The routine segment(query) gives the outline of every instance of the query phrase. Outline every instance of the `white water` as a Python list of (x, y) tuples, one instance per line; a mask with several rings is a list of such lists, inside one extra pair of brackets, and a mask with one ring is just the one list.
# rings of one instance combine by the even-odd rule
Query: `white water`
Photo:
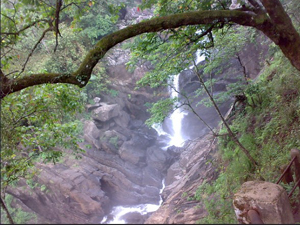
[[(181, 130), (183, 117), (187, 115), (187, 113), (185, 110), (178, 108), (172, 113), (170, 117), (172, 125), (172, 129), (173, 133), (172, 135), (164, 131), (161, 124), (154, 124), (152, 127), (157, 131), (159, 136), (162, 135), (166, 135), (171, 139), (167, 146), (163, 147), (164, 151), (165, 150), (169, 147), (175, 145), (173, 146), (181, 147), (183, 146), (185, 141), (186, 141), (182, 135)], [(175, 75), (170, 89), (169, 90), (171, 93), (171, 98), (175, 98), (179, 97), (179, 81), (180, 73), (176, 75)], [(196, 65), (205, 59), (205, 57), (201, 55), (201, 51), (198, 49), (196, 52), (196, 56), (195, 63)], [(194, 64), (189, 67), (190, 70), (194, 68)]]
[(148, 213), (156, 211), (159, 208), (163, 201), (161, 195), (162, 192), (165, 187), (165, 180), (163, 179), (162, 183), (162, 187), (160, 190), (160, 200), (158, 205), (154, 204), (141, 204), (134, 206), (117, 206), (112, 208), (112, 212), (110, 214), (114, 216), (113, 220), (109, 221), (107, 221), (107, 217), (106, 215), (100, 223), (101, 224), (105, 223), (110, 224), (126, 224), (126, 221), (121, 218), (123, 216), (128, 213), (133, 212), (137, 212), (141, 214), (142, 215), (144, 215)]
[[(173, 145), (178, 147), (182, 147), (184, 144), (185, 139), (183, 137), (181, 133), (182, 119), (183, 119), (185, 115), (187, 115), (185, 111), (179, 108), (178, 108), (172, 113), (170, 117), (172, 125), (173, 135), (172, 133), (171, 139), (168, 145), (171, 146)], [(178, 74), (174, 76), (173, 84), (171, 88), (170, 87), (171, 97), (173, 98), (177, 98), (179, 95), (178, 90), (179, 92), (179, 80), (180, 74)]]

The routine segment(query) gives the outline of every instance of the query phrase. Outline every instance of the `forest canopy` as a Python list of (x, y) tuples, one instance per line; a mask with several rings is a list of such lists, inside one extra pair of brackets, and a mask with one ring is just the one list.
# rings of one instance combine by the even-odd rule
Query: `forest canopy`
[[(108, 20), (106, 20), (108, 34), (102, 37), (101, 28), (97, 30), (95, 36), (101, 39), (89, 50), (84, 58), (78, 66), (72, 70), (68, 70), (64, 72), (44, 71), (25, 71), (26, 65), (31, 56), (49, 31), (53, 32), (56, 38), (54, 47), (54, 51), (59, 47), (59, 40), (62, 35), (60, 31), (60, 25), (65, 15), (74, 25), (81, 21), (81, 16), (94, 7), (95, 1), (67, 1), (57, 0), (56, 3), (24, 0), (15, 2), (3, 1), (4, 10), (1, 13), (2, 26), (1, 47), (4, 51), (2, 52), (1, 83), (2, 87), (1, 94), (2, 98), (11, 93), (33, 86), (48, 83), (63, 83), (72, 84), (83, 87), (87, 84), (91, 77), (92, 72), (97, 63), (103, 58), (107, 51), (117, 44), (127, 39), (144, 33), (155, 32), (182, 27), (186, 27), (190, 25), (199, 25), (199, 29), (204, 31), (200, 36), (208, 35), (212, 36), (212, 31), (234, 24), (253, 27), (261, 31), (277, 45), (278, 45), (284, 54), (289, 60), (293, 66), (300, 70), (300, 49), (300, 38), (299, 34), (293, 25), (291, 19), (286, 12), (282, 4), (279, 0), (251, 0), (246, 3), (242, 1), (239, 7), (234, 7), (234, 9), (229, 9), (232, 1), (211, 1), (207, 0), (200, 3), (195, 3), (189, 4), (185, 7), (181, 7), (179, 1), (146, 1), (141, 5), (141, 9), (152, 6), (156, 4), (159, 8), (159, 14), (147, 20), (126, 27), (117, 31), (111, 32)], [(11, 60), (19, 58), (13, 50), (15, 45), (24, 38), (21, 37), (32, 28), (38, 26), (43, 28), (38, 40), (31, 50), (23, 65), (16, 71), (4, 70), (11, 64)], [(110, 3), (109, 5), (103, 1), (99, 2), (105, 11), (105, 7), (115, 13), (123, 5)], [(70, 10), (68, 17), (64, 14)], [(76, 29), (81, 29), (79, 24)]]

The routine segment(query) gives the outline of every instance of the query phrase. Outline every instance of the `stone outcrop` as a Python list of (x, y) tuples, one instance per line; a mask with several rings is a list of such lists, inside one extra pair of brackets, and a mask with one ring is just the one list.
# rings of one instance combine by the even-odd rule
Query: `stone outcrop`
[(101, 133), (98, 129), (94, 122), (92, 121), (85, 121), (84, 124), (84, 131), (83, 129), (84, 134), (84, 138), (90, 145), (94, 145), (96, 148), (100, 148), (99, 137)]
[(282, 186), (273, 183), (261, 181), (248, 181), (243, 184), (238, 192), (234, 195), (233, 204), (238, 221), (243, 224), (252, 224), (247, 214), (248, 210), (253, 210), (257, 211), (261, 219), (264, 224), (294, 224), (295, 222), (293, 216), (292, 209), (286, 192)]
[(110, 105), (106, 103), (102, 103), (101, 106), (100, 106), (92, 111), (92, 116), (94, 120), (98, 120), (102, 122), (104, 122), (108, 121), (113, 118), (118, 116), (120, 112), (120, 106), (116, 104), (112, 104)]

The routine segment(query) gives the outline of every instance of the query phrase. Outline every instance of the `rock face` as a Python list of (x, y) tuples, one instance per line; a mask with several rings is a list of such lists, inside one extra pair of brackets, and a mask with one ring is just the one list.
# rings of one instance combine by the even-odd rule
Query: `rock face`
[(252, 224), (247, 215), (247, 212), (252, 209), (255, 209), (259, 214), (261, 219), (264, 224), (295, 224), (292, 211), (287, 194), (283, 187), (279, 185), (273, 183), (260, 181), (249, 181), (244, 183), (239, 191), (234, 195), (233, 204), (237, 217), (239, 222), (243, 224)]
[(180, 158), (168, 169), (165, 181), (166, 186), (162, 194), (164, 201), (161, 207), (148, 218), (145, 222), (145, 224), (191, 224), (202, 218), (207, 214), (201, 202), (195, 200), (191, 201), (187, 199), (195, 194), (198, 187), (202, 184), (205, 179), (208, 182), (215, 179), (217, 175), (217, 172), (211, 163), (207, 163), (207, 160), (212, 159), (212, 154), (217, 150), (214, 143), (215, 139), (210, 135), (207, 135), (199, 140), (186, 143), (184, 147), (182, 147), (181, 152), (178, 157)]

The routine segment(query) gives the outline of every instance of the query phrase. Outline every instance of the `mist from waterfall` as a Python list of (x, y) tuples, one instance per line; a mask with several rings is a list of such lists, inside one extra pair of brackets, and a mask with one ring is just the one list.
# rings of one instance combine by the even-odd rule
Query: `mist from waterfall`
[[(147, 213), (154, 212), (160, 207), (163, 201), (161, 195), (165, 187), (165, 181), (163, 178), (162, 183), (162, 187), (160, 190), (160, 200), (158, 204), (141, 204), (134, 206), (117, 206), (113, 207), (111, 212), (112, 213), (108, 214), (113, 216), (112, 220), (108, 220), (108, 216), (104, 216), (104, 217), (100, 224), (126, 224), (126, 221), (122, 217), (126, 214), (132, 212), (137, 212), (142, 215), (146, 215)], [(185, 110), (180, 108), (176, 109), (175, 109), (170, 116), (172, 131), (172, 133), (169, 133), (162, 128), (164, 127), (160, 124), (154, 124), (152, 127), (157, 131), (159, 136), (164, 135), (171, 139), (162, 149), (166, 151), (168, 147), (173, 146), (182, 147), (186, 139), (183, 137), (181, 132), (182, 120), (187, 113)], [(179, 93), (180, 89), (179, 84), (180, 73), (172, 77), (173, 78), (170, 89), (169, 89), (171, 97), (175, 98), (179, 97)], [(196, 65), (200, 62), (204, 60), (204, 57), (200, 55), (201, 51), (197, 49), (195, 61)], [(195, 65), (191, 65), (188, 69), (193, 69)]]
[(100, 223), (101, 224), (126, 224), (126, 221), (123, 219), (121, 218), (126, 214), (132, 212), (137, 212), (141, 214), (142, 215), (146, 215), (147, 213), (154, 212), (159, 208), (163, 201), (162, 197), (161, 196), (162, 192), (165, 187), (165, 179), (163, 179), (162, 182), (162, 187), (160, 190), (160, 200), (158, 205), (156, 204), (141, 204), (134, 206), (127, 206), (129, 207), (123, 206), (117, 206), (113, 207), (111, 212), (110, 215), (114, 215), (113, 220), (109, 221), (106, 220), (108, 220), (108, 216), (104, 216), (104, 217)]

